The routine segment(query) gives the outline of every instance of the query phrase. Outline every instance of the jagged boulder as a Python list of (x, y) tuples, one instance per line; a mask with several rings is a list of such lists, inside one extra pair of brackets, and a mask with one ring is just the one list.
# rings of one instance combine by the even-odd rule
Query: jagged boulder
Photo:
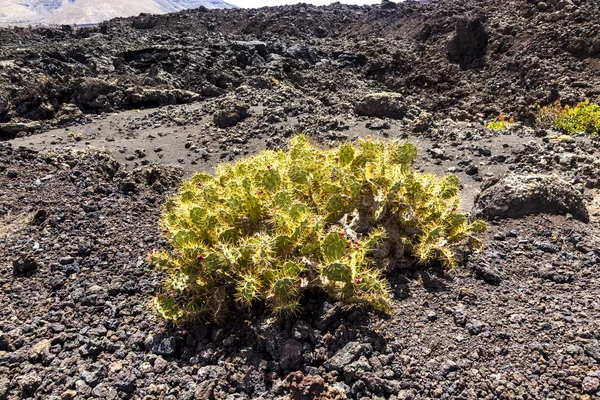
[(358, 115), (365, 116), (382, 118), (401, 119), (407, 116), (409, 109), (401, 94), (385, 92), (383, 93), (374, 93), (366, 95), (355, 107), (355, 111)]
[(457, 21), (454, 35), (448, 42), (446, 46), (449, 60), (460, 65), (460, 67), (464, 69), (481, 67), (484, 63), (484, 57), (486, 53), (489, 37), (483, 24), (484, 17), (480, 16), (471, 19), (465, 18), (461, 18)]
[(75, 102), (80, 108), (84, 109), (88, 108), (93, 109), (107, 110), (111, 109), (111, 97), (117, 89), (116, 83), (110, 82), (103, 79), (95, 78), (84, 78), (75, 90)]
[(241, 103), (236, 102), (232, 101), (226, 101), (223, 105), (221, 109), (214, 114), (213, 119), (216, 126), (220, 128), (227, 128), (236, 125), (236, 124), (249, 116), (249, 110), (247, 106)]
[(473, 215), (490, 219), (497, 218), (516, 218), (539, 213), (552, 214), (572, 214), (576, 218), (585, 222), (589, 222), (589, 214), (584, 202), (582, 193), (572, 185), (557, 176), (543, 175), (510, 175), (500, 179), (489, 182), (475, 200)]
[(158, 23), (158, 18), (154, 15), (145, 13), (141, 13), (139, 16), (134, 18), (131, 24), (132, 27), (136, 29), (153, 29)]
[(31, 133), (41, 128), (41, 124), (36, 122), (9, 122), (5, 123), (0, 123), (0, 139), (11, 139), (17, 136), (22, 132)]
[(65, 103), (61, 105), (61, 106), (56, 115), (56, 120), (59, 124), (63, 124), (75, 121), (79, 119), (84, 117), (84, 115), (80, 109), (74, 104), (69, 103)]

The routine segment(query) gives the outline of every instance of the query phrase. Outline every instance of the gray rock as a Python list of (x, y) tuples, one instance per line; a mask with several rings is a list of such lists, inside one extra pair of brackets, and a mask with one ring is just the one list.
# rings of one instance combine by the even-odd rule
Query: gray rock
[(314, 326), (318, 329), (322, 331), (328, 328), (333, 322), (337, 321), (341, 309), (338, 304), (333, 304), (329, 302), (324, 302), (320, 309)]
[(361, 356), (358, 360), (347, 365), (343, 369), (344, 377), (347, 382), (350, 382), (355, 380), (359, 377), (365, 372), (371, 371), (372, 368), (365, 356)]
[(273, 318), (261, 318), (252, 323), (252, 329), (256, 337), (259, 351), (266, 351), (275, 359), (279, 359), (278, 349), (279, 351), (279, 343), (283, 342), (281, 330), (276, 328)]
[(155, 15), (149, 14), (141, 14), (132, 21), (131, 25), (133, 28), (140, 29), (150, 29), (154, 28), (157, 24), (158, 23), (158, 19)]
[(329, 370), (335, 370), (342, 371), (344, 367), (355, 361), (362, 355), (369, 356), (372, 351), (372, 346), (369, 344), (365, 344), (357, 342), (349, 342), (330, 359), (323, 365)]
[(177, 342), (174, 337), (166, 337), (159, 335), (154, 336), (150, 335), (152, 336), (148, 336), (144, 342), (146, 349), (157, 355), (170, 356), (174, 355), (176, 351)]
[(249, 116), (249, 111), (248, 107), (242, 104), (234, 102), (225, 102), (222, 106), (222, 108), (214, 114), (213, 119), (215, 125), (220, 128), (226, 128), (231, 127), (235, 125), (241, 121)]
[(121, 182), (119, 185), (119, 190), (122, 192), (132, 192), (136, 190), (136, 183), (132, 181), (124, 181), (126, 182)]
[(99, 379), (99, 375), (97, 371), (82, 371), (80, 375), (81, 379), (88, 385), (91, 387), (95, 387), (98, 383)]
[(86, 257), (90, 255), (92, 246), (91, 242), (87, 241), (82, 241), (78, 246), (78, 255), (81, 257)]
[(584, 346), (584, 351), (587, 356), (591, 357), (596, 360), (597, 363), (600, 363), (600, 344), (597, 342), (591, 342), (593, 343), (589, 343)]
[(312, 328), (306, 322), (302, 321), (297, 321), (293, 328), (292, 332), (292, 336), (296, 339), (301, 340), (305, 339), (309, 337), (310, 331)]
[(404, 100), (402, 95), (397, 93), (373, 93), (365, 96), (355, 107), (355, 111), (358, 115), (365, 116), (383, 118), (402, 119), (407, 116), (409, 109)]
[(347, 396), (350, 396), (351, 394), (351, 389), (346, 383), (342, 382), (337, 382), (330, 386), (339, 390)]
[(397, 395), (397, 400), (413, 400), (415, 397), (413, 390), (409, 389), (405, 390), (400, 390)]
[(104, 383), (101, 383), (94, 387), (92, 391), (92, 395), (97, 398), (108, 400), (112, 400), (116, 399), (118, 395), (117, 390), (109, 386)]
[(159, 355), (154, 362), (153, 368), (155, 373), (160, 374), (165, 372), (168, 366), (168, 362), (163, 358)]
[(91, 395), (92, 389), (82, 380), (77, 380), (75, 383), (75, 390), (76, 388), (78, 394), (83, 398), (87, 398)]
[(553, 254), (558, 252), (559, 250), (558, 246), (555, 245), (549, 242), (541, 242), (539, 241), (534, 243), (537, 249), (547, 253), (551, 253)]
[(8, 122), (6, 123), (0, 123), (0, 138), (13, 138), (21, 132), (33, 132), (40, 129), (41, 125), (36, 122), (23, 123), (17, 122)]
[(447, 376), (450, 372), (457, 371), (459, 368), (458, 364), (456, 363), (452, 360), (446, 360), (441, 364), (440, 371), (443, 377)]
[(211, 365), (209, 366), (205, 366), (198, 369), (197, 376), (197, 380), (200, 381), (213, 380), (213, 379), (217, 380), (225, 378), (227, 376), (227, 372), (224, 367)]
[(128, 375), (124, 373), (120, 373), (114, 380), (114, 387), (118, 390), (122, 391), (126, 393), (132, 393), (136, 388), (136, 377), (133, 375)]
[(66, 257), (62, 257), (59, 261), (60, 264), (64, 266), (72, 264), (76, 261), (75, 260), (72, 256), (64, 256)]
[(50, 350), (51, 341), (46, 339), (47, 340), (42, 340), (37, 343), (33, 346), (29, 352), (29, 359), (31, 363), (40, 362), (44, 362), (49, 358), (50, 354), (49, 350)]
[(303, 353), (303, 345), (294, 339), (289, 339), (282, 345), (279, 352), (280, 354), (279, 361), (280, 367), (286, 370), (293, 370), (299, 368), (303, 360), (302, 351)]
[(430, 154), (433, 159), (444, 159), (445, 157), (445, 150), (441, 148), (436, 147), (427, 150)]
[(391, 125), (386, 121), (381, 120), (377, 120), (373, 122), (367, 122), (365, 126), (369, 129), (374, 130), (381, 130), (390, 129)]
[(436, 312), (434, 311), (429, 311), (427, 314), (427, 319), (432, 322), (436, 320), (437, 320), (438, 317)]
[(61, 105), (61, 106), (56, 115), (56, 119), (59, 124), (63, 124), (68, 122), (72, 122), (84, 117), (84, 115), (80, 109), (74, 104), (65, 103)]
[(600, 387), (600, 381), (597, 377), (587, 376), (583, 379), (581, 386), (584, 393), (593, 393), (597, 391)]
[(110, 108), (108, 96), (117, 90), (117, 85), (104, 79), (94, 78), (85, 78), (80, 84), (78, 89), (76, 89), (75, 96), (76, 104), (84, 108), (103, 109), (108, 109)]
[(482, 22), (483, 18), (479, 17), (472, 18), (474, 19), (459, 18), (456, 23), (455, 32), (454, 36), (449, 40), (446, 46), (448, 55), (448, 59), (452, 62), (458, 63), (462, 69), (482, 67), (484, 63), (484, 57), (486, 53), (489, 37)]
[(10, 95), (7, 89), (1, 89), (0, 92), (0, 121), (2, 121), (2, 119), (9, 109), (9, 101), (11, 96)]
[(471, 164), (465, 169), (465, 173), (470, 176), (478, 174), (479, 170), (479, 168), (475, 165)]
[(473, 267), (477, 276), (484, 280), (486, 282), (494, 285), (498, 285), (504, 280), (504, 276), (499, 270), (487, 263), (481, 260), (474, 261)]
[(566, 347), (566, 350), (567, 354), (576, 355), (574, 354), (579, 354), (583, 353), (583, 349), (582, 347), (577, 345), (571, 344)]
[(362, 379), (365, 383), (367, 388), (374, 394), (391, 393), (397, 391), (391, 384), (393, 382), (380, 378), (376, 373), (372, 372), (367, 372), (363, 374)]
[(310, 59), (311, 57), (309, 49), (307, 46), (300, 44), (294, 44), (292, 45), (286, 49), (285, 55), (292, 58), (299, 59)]
[(464, 307), (460, 306), (455, 309), (454, 314), (454, 320), (456, 325), (461, 326), (465, 326), (467, 321), (468, 317), (467, 313)]
[(200, 381), (194, 392), (195, 400), (210, 400), (214, 399), (213, 393), (218, 383), (217, 379), (212, 379), (210, 380)]
[(563, 214), (570, 213), (576, 218), (585, 222), (589, 222), (589, 215), (583, 199), (583, 194), (572, 185), (556, 176), (540, 175), (510, 175), (504, 178), (486, 185), (476, 198), (473, 213), (476, 217), (495, 218), (516, 218), (538, 213), (555, 214)]
[(486, 324), (479, 320), (473, 319), (466, 323), (466, 328), (472, 336), (473, 335), (479, 335), (483, 330)]
[(67, 276), (74, 274), (78, 274), (80, 272), (80, 268), (78, 264), (76, 263), (70, 265), (67, 265), (64, 271)]
[(24, 394), (33, 394), (42, 383), (42, 379), (38, 372), (31, 372), (21, 376), (18, 380), (19, 387), (20, 387)]
[(538, 276), (543, 279), (552, 281), (556, 283), (562, 284), (569, 283), (573, 281), (573, 273), (563, 268), (556, 268), (551, 264), (547, 264), (539, 269)]

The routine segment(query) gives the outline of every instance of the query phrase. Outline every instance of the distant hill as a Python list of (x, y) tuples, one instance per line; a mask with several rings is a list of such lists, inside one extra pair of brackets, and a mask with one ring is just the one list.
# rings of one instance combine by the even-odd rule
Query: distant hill
[(93, 24), (117, 17), (126, 17), (133, 16), (143, 13), (162, 14), (200, 7), (213, 8), (234, 8), (236, 7), (221, 0), (3, 0), (0, 9), (0, 26), (5, 25), (48, 24), (53, 25), (72, 24)]

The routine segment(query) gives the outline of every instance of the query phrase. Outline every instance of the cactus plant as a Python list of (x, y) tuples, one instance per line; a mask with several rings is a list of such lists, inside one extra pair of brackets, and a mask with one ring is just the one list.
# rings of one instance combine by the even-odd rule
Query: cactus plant
[(486, 228), (482, 221), (469, 222), (459, 208), (459, 182), (455, 176), (440, 177), (411, 171), (410, 166), (416, 155), (416, 148), (411, 144), (360, 139), (358, 144), (343, 143), (339, 147), (325, 150), (311, 144), (305, 135), (293, 137), (287, 151), (265, 151), (250, 158), (218, 165), (215, 174), (198, 173), (181, 185), (180, 192), (166, 203), (161, 226), (172, 248), (168, 251), (154, 251), (150, 257), (152, 263), (167, 273), (164, 291), (154, 299), (157, 310), (167, 319), (181, 321), (197, 318), (222, 319), (235, 302), (242, 306), (251, 306), (254, 302), (263, 301), (276, 311), (292, 312), (298, 309), (301, 297), (306, 288), (320, 288), (336, 299), (346, 302), (370, 305), (378, 310), (389, 311), (391, 299), (385, 273), (395, 266), (414, 262), (429, 263), (437, 260), (449, 268), (457, 267), (455, 252), (458, 246), (481, 244), (475, 235)]

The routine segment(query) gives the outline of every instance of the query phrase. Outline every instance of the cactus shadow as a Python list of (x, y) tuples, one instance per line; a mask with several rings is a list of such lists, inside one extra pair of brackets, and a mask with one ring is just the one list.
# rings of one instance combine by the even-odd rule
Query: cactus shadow
[(449, 290), (447, 283), (451, 278), (445, 270), (441, 266), (431, 265), (426, 266), (412, 266), (401, 270), (388, 276), (393, 297), (397, 300), (405, 299), (411, 296), (416, 287), (421, 287), (429, 293), (437, 293), (444, 292)]
[(358, 305), (345, 305), (332, 301), (324, 292), (312, 291), (304, 294), (300, 310), (295, 314), (275, 314), (262, 303), (251, 309), (232, 313), (224, 324), (207, 323), (191, 324), (182, 326), (166, 325), (156, 336), (158, 341), (145, 349), (148, 351), (161, 350), (160, 346), (166, 341), (173, 344), (175, 349), (174, 354), (162, 357), (175, 363), (182, 367), (187, 366), (198, 367), (214, 365), (225, 360), (234, 360), (257, 368), (267, 368), (278, 373), (289, 372), (279, 365), (285, 351), (291, 347), (302, 346), (302, 363), (295, 367), (306, 373), (314, 373), (324, 360), (307, 356), (316, 348), (326, 348), (328, 353), (325, 359), (329, 358), (348, 343), (355, 341), (370, 343), (374, 350), (383, 352), (387, 344), (386, 338), (376, 329), (377, 322), (388, 317), (384, 315), (373, 313), (366, 307)]

